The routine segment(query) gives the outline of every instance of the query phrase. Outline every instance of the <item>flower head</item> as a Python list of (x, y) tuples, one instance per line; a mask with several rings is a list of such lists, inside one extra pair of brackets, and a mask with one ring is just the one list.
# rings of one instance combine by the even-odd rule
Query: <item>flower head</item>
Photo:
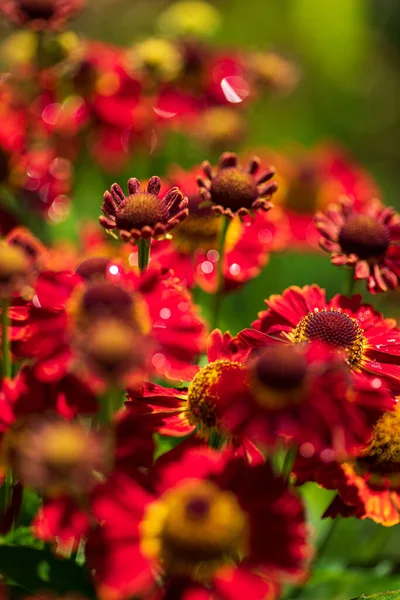
[(150, 37), (136, 44), (132, 49), (130, 56), (133, 65), (137, 70), (141, 71), (152, 80), (155, 78), (163, 82), (169, 82), (177, 79), (183, 66), (183, 60), (180, 52), (178, 46), (171, 41), (162, 38)]
[(283, 440), (294, 443), (304, 455), (330, 456), (343, 459), (359, 450), (369, 439), (374, 425), (383, 412), (392, 408), (393, 401), (382, 381), (377, 378), (372, 382), (357, 374), (352, 374), (343, 361), (330, 347), (320, 342), (312, 342), (308, 344), (288, 345), (274, 343), (259, 350), (255, 358), (248, 361), (248, 374), (251, 396), (246, 399), (247, 406), (237, 407), (237, 412), (243, 415), (242, 420), (236, 416), (236, 430), (256, 443), (272, 446)]
[(355, 372), (360, 372), (373, 381), (376, 377), (383, 380), (394, 394), (400, 390), (400, 371), (397, 363), (400, 355), (400, 332), (394, 319), (386, 319), (369, 304), (363, 304), (360, 296), (354, 296), (349, 299), (338, 294), (328, 301), (324, 290), (316, 285), (301, 287), (293, 286), (287, 289), (280, 295), (272, 295), (266, 302), (268, 309), (259, 313), (259, 319), (253, 323), (254, 329), (243, 330), (239, 335), (239, 339), (254, 348), (267, 346), (272, 338), (288, 343), (296, 344), (312, 341), (325, 342), (343, 356), (349, 367)]
[(161, 180), (155, 176), (149, 180), (147, 191), (142, 191), (139, 181), (132, 177), (128, 182), (129, 195), (126, 197), (118, 184), (113, 184), (110, 191), (105, 191), (102, 209), (104, 215), (99, 218), (100, 224), (107, 230), (118, 230), (121, 238), (125, 241), (134, 240), (141, 238), (162, 237), (187, 217), (188, 213), (188, 200), (177, 187), (172, 187), (161, 200), (158, 195), (161, 188)]
[(189, 37), (199, 38), (208, 37), (214, 33), (219, 27), (221, 20), (220, 14), (214, 6), (202, 0), (180, 0), (167, 7), (161, 14), (158, 19), (158, 28), (166, 35), (186, 38)]
[(400, 269), (400, 216), (392, 209), (384, 206), (377, 200), (372, 200), (363, 207), (357, 210), (352, 199), (344, 196), (339, 204), (329, 206), (324, 213), (318, 212), (314, 220), (321, 235), (320, 244), (323, 249), (331, 253), (331, 264), (348, 266), (354, 268), (354, 279), (365, 279), (367, 284), (368, 292), (375, 293), (397, 288), (399, 283)]
[(7, 299), (15, 293), (20, 293), (28, 283), (33, 267), (25, 251), (13, 243), (0, 242), (0, 296)]
[(400, 424), (400, 415), (397, 405), (394, 411), (384, 413), (376, 424), (369, 441), (352, 459), (339, 463), (334, 461), (326, 462), (299, 457), (294, 467), (297, 483), (301, 484), (307, 481), (315, 481), (328, 489), (336, 489), (338, 494), (324, 515), (331, 518), (339, 515), (356, 517), (362, 519), (368, 519), (385, 526), (392, 526), (400, 523), (400, 448), (399, 444)]
[[(121, 598), (144, 593), (153, 586), (158, 575), (171, 584), (184, 576), (190, 587), (203, 586), (216, 592), (219, 598), (228, 598), (232, 589), (248, 590), (251, 598), (269, 597), (270, 587), (269, 579), (279, 581), (288, 577), (296, 577), (302, 574), (309, 552), (306, 542), (303, 511), (300, 503), (281, 478), (274, 476), (268, 463), (249, 468), (243, 459), (233, 458), (231, 452), (218, 453), (202, 446), (184, 452), (178, 461), (167, 460), (159, 467), (155, 483), (155, 494), (149, 494), (131, 479), (119, 477), (111, 484), (105, 487), (93, 504), (93, 513), (102, 524), (88, 536), (88, 559), (90, 567), (96, 570), (95, 582), (101, 595), (108, 594)], [(274, 543), (268, 543), (274, 531)]]
[(260, 164), (260, 160), (256, 157), (250, 160), (247, 168), (243, 168), (238, 162), (236, 154), (226, 152), (221, 155), (218, 166), (214, 171), (208, 161), (203, 163), (204, 178), (198, 178), (198, 183), (203, 199), (211, 204), (212, 209), (218, 213), (223, 214), (231, 218), (235, 215), (244, 216), (254, 210), (261, 209), (265, 211), (269, 210), (272, 206), (268, 199), (277, 191), (277, 183), (271, 180), (275, 172), (273, 168), (269, 168), (257, 176)]
[(83, 0), (3, 0), (0, 8), (0, 12), (12, 23), (20, 27), (28, 27), (35, 30), (60, 29), (66, 21), (82, 9), (84, 2)]

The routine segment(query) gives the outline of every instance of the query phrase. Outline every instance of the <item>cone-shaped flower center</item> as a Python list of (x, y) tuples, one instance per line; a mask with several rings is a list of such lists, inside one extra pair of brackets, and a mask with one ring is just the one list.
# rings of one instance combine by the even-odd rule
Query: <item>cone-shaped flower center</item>
[(386, 226), (378, 220), (367, 215), (352, 215), (347, 220), (345, 224), (339, 232), (339, 242), (344, 253), (357, 255), (360, 259), (366, 259), (377, 258), (383, 255), (387, 250), (390, 244), (390, 235)]
[(240, 167), (229, 167), (220, 170), (212, 181), (211, 192), (213, 204), (220, 205), (224, 208), (229, 208), (233, 211), (236, 211), (242, 207), (250, 209), (252, 205), (258, 196), (258, 192), (256, 183), (252, 175), (248, 173)]
[(303, 355), (298, 352), (294, 347), (283, 345), (285, 346), (274, 346), (265, 350), (261, 356), (256, 359), (250, 369), (251, 373), (251, 382), (255, 397), (259, 405), (264, 408), (272, 410), (284, 408), (300, 402), (303, 395), (303, 389), (307, 371), (307, 362)]
[(87, 436), (82, 429), (80, 425), (73, 423), (66, 422), (60, 423), (49, 428), (43, 432), (43, 459), (55, 469), (59, 469), (70, 468), (84, 458), (86, 452)]
[(146, 192), (140, 192), (127, 197), (117, 214), (116, 219), (116, 225), (118, 229), (129, 231), (136, 229), (140, 230), (146, 226), (153, 227), (158, 223), (165, 224), (168, 220), (168, 209), (164, 201), (153, 194)]
[(76, 269), (76, 273), (82, 277), (86, 281), (92, 281), (104, 279), (105, 280), (108, 268), (111, 264), (110, 258), (102, 257), (92, 257), (80, 263)]
[(387, 487), (389, 481), (396, 486), (400, 486), (400, 413), (398, 412), (386, 413), (380, 418), (375, 427), (373, 433), (370, 443), (361, 457), (356, 460), (355, 465), (356, 471), (362, 475), (368, 472), (371, 478), (371, 483), (381, 484)]
[(245, 368), (243, 364), (226, 360), (218, 360), (203, 367), (195, 376), (189, 385), (187, 402), (188, 408), (188, 417), (191, 422), (206, 431), (212, 428), (223, 430), (220, 418), (223, 414), (224, 408), (228, 406), (232, 402), (233, 392), (237, 394), (244, 383), (245, 375)]
[(31, 20), (41, 19), (42, 20), (47, 20), (51, 19), (54, 13), (55, 9), (56, 0), (19, 0), (19, 6), (24, 15)]
[(223, 491), (210, 481), (192, 480), (181, 482), (174, 488), (164, 493), (160, 499), (150, 505), (141, 524), (142, 542), (142, 550), (148, 556), (161, 562), (168, 575), (189, 576), (198, 581), (207, 582), (218, 568), (226, 564), (232, 564), (239, 558), (243, 558), (246, 551), (248, 526), (246, 515), (239, 505), (235, 495), (228, 491)]
[(355, 319), (337, 309), (323, 310), (310, 313), (301, 320), (293, 332), (291, 338), (295, 342), (319, 340), (339, 349), (344, 349), (347, 353), (347, 358), (350, 363), (356, 363), (361, 359), (364, 345), (364, 337), (361, 329), (358, 323)]
[(110, 375), (116, 374), (125, 368), (141, 366), (144, 362), (143, 349), (143, 341), (126, 322), (118, 319), (100, 319), (93, 324), (83, 342), (83, 350), (91, 362), (101, 370)]

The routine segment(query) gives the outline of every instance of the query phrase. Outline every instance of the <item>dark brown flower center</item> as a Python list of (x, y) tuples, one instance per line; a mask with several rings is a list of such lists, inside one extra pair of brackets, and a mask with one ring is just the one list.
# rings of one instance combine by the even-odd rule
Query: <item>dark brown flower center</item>
[(28, 19), (33, 20), (39, 19), (42, 20), (49, 20), (53, 17), (55, 10), (56, 0), (19, 0), (19, 7), (20, 9)]
[(241, 168), (237, 167), (229, 167), (220, 170), (212, 181), (211, 190), (211, 195), (213, 203), (227, 209), (228, 208), (235, 211), (243, 207), (249, 209), (257, 198), (258, 194), (256, 182), (252, 176)]
[(133, 300), (129, 293), (117, 285), (107, 282), (103, 282), (89, 286), (82, 296), (82, 308), (85, 315), (91, 318), (96, 318), (108, 316), (115, 316), (116, 318), (130, 320), (132, 319), (133, 309)]
[(378, 258), (386, 252), (390, 244), (390, 235), (386, 226), (381, 222), (376, 219), (366, 215), (352, 215), (347, 220), (345, 224), (340, 231), (339, 236), (339, 242), (344, 253), (357, 255), (359, 258), (364, 259)]
[(357, 331), (355, 326), (351, 319), (344, 313), (326, 311), (315, 313), (308, 322), (305, 328), (305, 334), (308, 340), (319, 340), (325, 342), (334, 346), (346, 348), (351, 346), (354, 342), (357, 335)]
[(280, 391), (292, 390), (299, 387), (303, 383), (307, 370), (307, 364), (305, 358), (292, 347), (289, 346), (285, 347), (272, 347), (266, 350), (256, 361), (254, 365), (254, 372), (259, 382), (268, 387)]
[(153, 227), (158, 223), (165, 224), (168, 220), (169, 215), (167, 207), (163, 200), (152, 194), (145, 192), (141, 192), (127, 197), (122, 207), (118, 212), (116, 219), (117, 228), (121, 230), (131, 231), (133, 229), (141, 230), (145, 226)]
[(296, 343), (301, 342), (317, 340), (346, 351), (347, 362), (351, 364), (358, 364), (362, 357), (364, 349), (365, 339), (361, 328), (357, 320), (344, 313), (339, 309), (323, 309), (323, 310), (312, 312), (302, 318), (290, 336), (291, 340)]
[(94, 257), (86, 260), (79, 264), (76, 269), (76, 273), (82, 277), (86, 281), (92, 281), (106, 278), (107, 272), (111, 262), (108, 258), (102, 257)]

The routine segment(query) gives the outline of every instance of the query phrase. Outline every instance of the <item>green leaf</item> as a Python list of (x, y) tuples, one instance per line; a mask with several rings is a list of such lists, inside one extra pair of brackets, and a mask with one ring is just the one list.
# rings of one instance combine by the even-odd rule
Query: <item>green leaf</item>
[(49, 589), (57, 593), (78, 592), (89, 598), (96, 597), (87, 570), (73, 561), (56, 557), (53, 553), (46, 549), (41, 550), (24, 546), (1, 545), (0, 550), (0, 576), (4, 577), (7, 583), (14, 585), (29, 591)]

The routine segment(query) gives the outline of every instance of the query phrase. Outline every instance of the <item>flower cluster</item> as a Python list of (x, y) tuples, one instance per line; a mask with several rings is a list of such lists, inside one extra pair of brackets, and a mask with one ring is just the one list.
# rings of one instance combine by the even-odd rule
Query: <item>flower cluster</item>
[[(157, 36), (137, 42), (131, 49), (112, 48), (56, 32), (84, 6), (74, 0), (3, 0), (0, 13), (35, 40), (35, 53), (17, 65), (15, 79), (0, 90), (0, 181), (8, 206), (1, 205), (0, 278), (1, 353), (0, 408), (0, 546), (39, 552), (37, 579), (54, 554), (60, 564), (79, 570), (84, 584), (66, 591), (109, 600), (235, 600), (276, 600), (284, 597), (289, 585), (304, 586), (316, 563), (315, 536), (307, 523), (308, 507), (298, 487), (313, 482), (336, 493), (323, 516), (364, 518), (389, 527), (400, 522), (400, 327), (374, 307), (375, 294), (400, 288), (400, 215), (376, 198), (380, 193), (372, 178), (337, 147), (324, 146), (289, 157), (262, 148), (258, 154), (228, 152), (225, 147), (243, 135), (239, 114), (231, 106), (266, 91), (290, 92), (299, 77), (295, 67), (276, 54), (216, 51), (198, 37), (218, 27), (219, 14), (205, 2), (180, 2), (167, 8), (159, 19)], [(262, 311), (249, 286), (282, 251), (328, 262), (318, 245), (351, 274), (344, 293), (328, 294), (307, 268), (308, 285), (283, 287), (278, 280)], [(147, 134), (181, 136), (193, 118), (193, 144), (213, 158), (183, 168), (157, 147), (161, 177), (139, 166)], [(101, 182), (103, 197), (92, 192), (90, 176), (83, 195), (70, 204), (74, 163), (84, 176), (92, 169)], [(52, 232), (38, 215), (40, 205), (53, 225), (70, 217), (78, 243), (50, 239)], [(134, 140), (138, 167), (126, 183), (103, 183), (104, 172), (118, 170), (130, 154)], [(246, 292), (253, 312), (235, 321), (226, 309), (230, 298), (238, 314)], [(99, 164), (78, 156), (80, 140)], [(367, 298), (353, 292), (359, 280), (366, 280)], [(15, 583), (0, 561), (0, 582)], [(94, 202), (99, 222), (86, 219)], [(25, 76), (31, 98), (20, 86)], [(219, 328), (228, 321), (233, 333)]]

